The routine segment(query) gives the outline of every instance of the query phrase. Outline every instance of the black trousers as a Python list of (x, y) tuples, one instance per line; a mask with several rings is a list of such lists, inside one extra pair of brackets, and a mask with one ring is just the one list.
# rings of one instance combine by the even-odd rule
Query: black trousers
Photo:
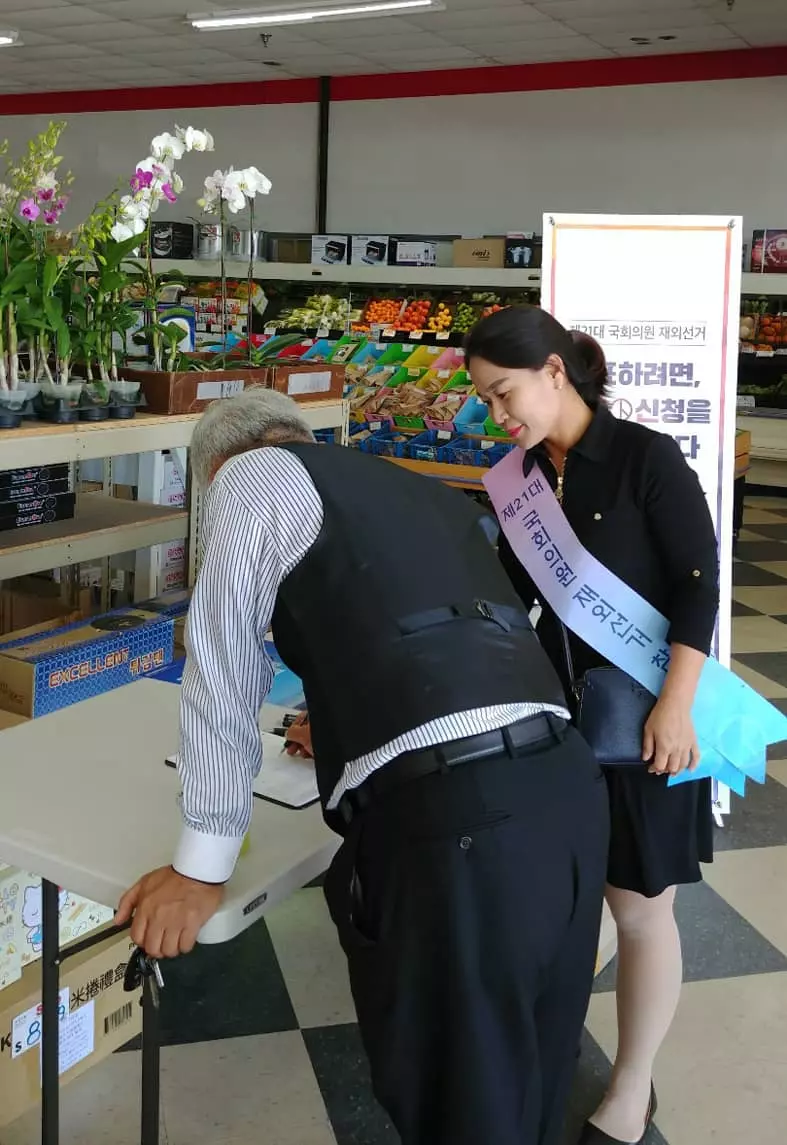
[(406, 1145), (554, 1145), (559, 1139), (595, 969), (608, 848), (607, 786), (588, 748), (572, 729), (563, 742), (517, 758), (501, 755), (406, 784), (376, 801), (354, 822), (326, 878), (325, 893), (348, 963), (360, 1029), (370, 1063), (374, 1092)]

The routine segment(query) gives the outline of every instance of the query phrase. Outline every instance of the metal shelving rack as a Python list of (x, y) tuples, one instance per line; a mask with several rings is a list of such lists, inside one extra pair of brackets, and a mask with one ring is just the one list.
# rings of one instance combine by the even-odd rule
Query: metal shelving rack
[[(194, 488), (190, 493), (190, 511), (112, 498), (112, 458), (161, 450), (187, 449), (200, 414), (163, 416), (140, 414), (133, 420), (56, 426), (36, 423), (26, 428), (0, 432), (0, 471), (66, 463), (76, 466), (83, 461), (105, 459), (103, 491), (78, 494), (75, 519), (0, 533), (0, 581), (51, 569), (72, 567), (89, 560), (100, 559), (177, 540), (189, 540), (189, 584), (196, 575), (201, 499)], [(338, 428), (342, 443), (348, 439), (348, 407), (345, 401), (317, 401), (303, 404), (302, 410), (313, 429)], [(148, 584), (135, 586), (137, 599), (150, 595)]]

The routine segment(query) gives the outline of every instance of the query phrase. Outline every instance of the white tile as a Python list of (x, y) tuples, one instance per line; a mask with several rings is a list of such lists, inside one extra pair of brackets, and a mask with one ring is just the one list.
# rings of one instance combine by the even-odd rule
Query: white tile
[(718, 853), (713, 863), (705, 868), (705, 878), (709, 885), (777, 948), (787, 956), (787, 845), (746, 850), (734, 850)]
[(356, 1020), (345, 958), (327, 908), (322, 890), (312, 888), (298, 892), (266, 916), (266, 922), (277, 957), (299, 1024), (303, 1028), (352, 1023)]
[(444, 32), (443, 39), (449, 42), (471, 47), (490, 39), (497, 42), (530, 44), (542, 41), (567, 41), (579, 38), (580, 33), (553, 21), (542, 24), (517, 24), (507, 28), (494, 23), (489, 23), (483, 27)]
[[(787, 1027), (787, 973), (692, 983), (684, 987), (678, 1015), (656, 1064), (655, 1080), (659, 1096), (659, 1112), (655, 1120), (665, 1139), (678, 1145), (733, 1145), (749, 1141), (761, 1145), (784, 1145), (784, 1130), (787, 1123), (787, 1088), (785, 1080), (785, 1031)], [(615, 995), (605, 994), (592, 998), (588, 1024), (591, 1033), (609, 1056), (614, 1055), (616, 1042)]]
[[(650, 38), (653, 46), (658, 46), (662, 43), (681, 46), (684, 51), (691, 51), (700, 46), (728, 47), (730, 42), (737, 39), (734, 32), (722, 25), (712, 25), (680, 29), (666, 25), (657, 25), (633, 29), (626, 27), (624, 31), (612, 30), (608, 31), (588, 32), (596, 42), (608, 47), (622, 49), (632, 46), (632, 37)], [(676, 36), (673, 41), (660, 41), (659, 36)]]
[(608, 15), (570, 18), (565, 21), (569, 27), (584, 34), (595, 36), (602, 35), (644, 35), (663, 25), (663, 32), (676, 32), (681, 29), (714, 26), (715, 22), (712, 16), (706, 11), (688, 7), (669, 12), (669, 19), (655, 17), (657, 9), (653, 9), (649, 12), (633, 12), (629, 14), (620, 13)]
[(734, 617), (732, 624), (732, 646), (734, 655), (762, 652), (787, 652), (787, 627), (769, 616)]
[(782, 699), (787, 698), (787, 689), (750, 668), (733, 659), (731, 663), (732, 671), (762, 696), (768, 699)]

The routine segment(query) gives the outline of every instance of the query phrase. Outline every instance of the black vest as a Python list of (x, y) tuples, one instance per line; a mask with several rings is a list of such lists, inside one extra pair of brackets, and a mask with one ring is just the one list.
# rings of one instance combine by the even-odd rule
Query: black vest
[(275, 645), (284, 663), (302, 679), (310, 718), (319, 789), (324, 807), (347, 764), (434, 719), (478, 708), (524, 702), (565, 706), (562, 688), (480, 523), (480, 511), (464, 494), (387, 462), (348, 448), (303, 444), (284, 445), (307, 468), (324, 506), (324, 525), (313, 547), (280, 586), (272, 625)]

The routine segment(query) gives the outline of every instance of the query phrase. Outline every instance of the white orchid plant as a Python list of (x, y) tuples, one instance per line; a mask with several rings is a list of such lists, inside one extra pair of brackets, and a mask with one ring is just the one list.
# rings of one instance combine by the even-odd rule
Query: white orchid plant
[(258, 195), (268, 195), (273, 187), (271, 181), (255, 166), (239, 170), (232, 168), (225, 172), (217, 170), (205, 179), (205, 194), (198, 200), (198, 204), (205, 213), (219, 216), (221, 240), (220, 255), (222, 348), (226, 350), (226, 321), (227, 299), (225, 252), (225, 231), (227, 210), (234, 216), (248, 207), (251, 236), (248, 275), (247, 347), (250, 357), (252, 349), (251, 329), (256, 247), (254, 236), (255, 201)]
[[(189, 152), (213, 152), (214, 141), (210, 132), (189, 127), (184, 129), (176, 126), (174, 133), (164, 132), (151, 141), (150, 155), (137, 164), (130, 181), (130, 192), (121, 197), (115, 222), (110, 234), (117, 244), (133, 244), (135, 239), (145, 237), (146, 258), (141, 270), (144, 284), (145, 336), (151, 351), (154, 370), (172, 369), (180, 336), (176, 325), (163, 325), (157, 322), (157, 309), (161, 285), (186, 287), (181, 276), (158, 276), (154, 273), (152, 257), (152, 217), (163, 202), (176, 203), (183, 189), (183, 181), (174, 166)], [(167, 345), (166, 363), (164, 354)]]

